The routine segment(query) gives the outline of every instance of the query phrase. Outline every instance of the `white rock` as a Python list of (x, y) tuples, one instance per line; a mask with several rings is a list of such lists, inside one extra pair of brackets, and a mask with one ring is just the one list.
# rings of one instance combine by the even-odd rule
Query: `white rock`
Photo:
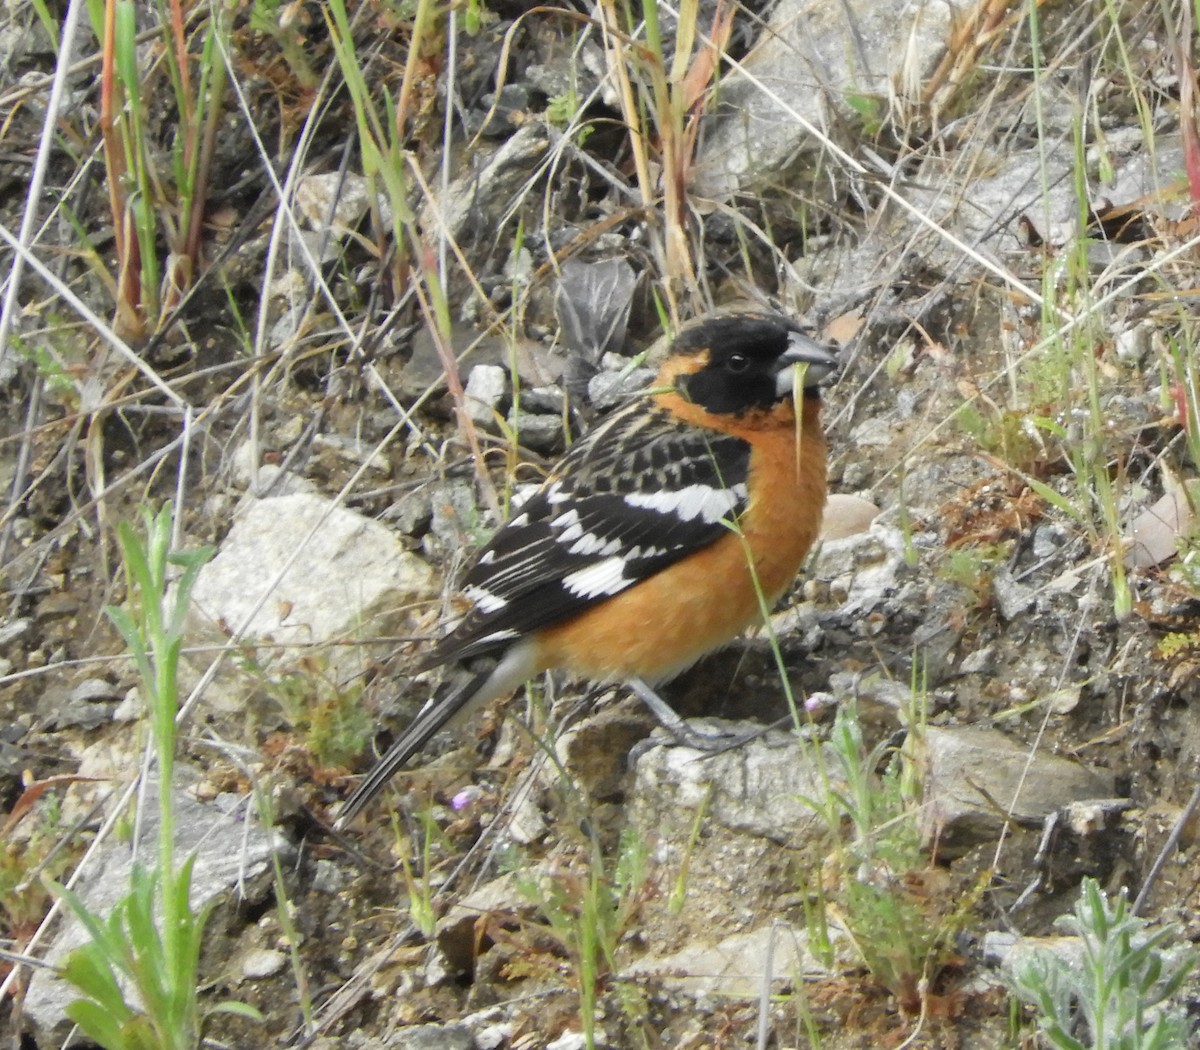
[(270, 949), (255, 949), (243, 956), (241, 963), (241, 970), (243, 979), (250, 980), (264, 979), (280, 972), (287, 963), (287, 955), (281, 951)]
[(5, 646), (21, 640), (27, 636), (33, 626), (33, 619), (29, 617), (22, 617), (0, 622), (0, 646)]
[(1129, 568), (1152, 568), (1176, 556), (1181, 538), (1193, 528), (1196, 522), (1185, 487), (1180, 485), (1165, 494), (1151, 506), (1141, 511), (1134, 519), (1127, 531), (1126, 542), (1130, 545), (1124, 561)]
[(690, 996), (716, 996), (744, 999), (754, 998), (761, 993), (764, 981), (769, 978), (776, 992), (780, 985), (791, 986), (798, 976), (829, 977), (829, 971), (808, 947), (808, 930), (781, 922), (763, 926), (710, 943), (695, 941), (668, 955), (642, 957), (622, 975), (635, 978), (653, 976), (664, 984)]
[(843, 539), (865, 532), (880, 512), (879, 508), (870, 501), (854, 495), (837, 493), (829, 495), (824, 512), (821, 533), (821, 542)]
[(876, 521), (866, 531), (821, 543), (808, 568), (810, 579), (829, 581), (847, 614), (872, 610), (883, 600), (884, 596), (898, 589), (905, 566), (905, 538), (899, 529)]
[[(403, 610), (438, 593), (435, 574), (420, 558), (404, 549), (398, 537), (383, 525), (312, 494), (295, 494), (246, 502), (215, 558), (204, 566), (196, 582), (188, 625), (192, 643), (225, 642), (228, 630), (244, 629), (245, 640), (302, 646), (338, 642), (362, 636), (392, 635), (403, 622)], [(360, 667), (365, 655), (351, 646), (330, 646), (327, 652), (331, 669), (351, 672)]]
[(508, 377), (505, 369), (496, 365), (477, 365), (470, 371), (464, 391), (465, 397), (465, 407), (468, 414), (477, 425), (490, 430), (496, 430), (496, 414), (506, 394), (508, 385)]

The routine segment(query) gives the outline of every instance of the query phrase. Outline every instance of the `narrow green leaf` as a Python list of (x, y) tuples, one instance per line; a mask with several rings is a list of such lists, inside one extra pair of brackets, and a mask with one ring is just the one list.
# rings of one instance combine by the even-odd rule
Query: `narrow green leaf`
[(261, 1012), (249, 1004), (232, 1000), (225, 1000), (206, 1010), (206, 1015), (221, 1014), (227, 1014), (237, 1016), (257, 1022), (262, 1023), (265, 1019)]
[(116, 1018), (122, 1020), (131, 1014), (112, 969), (105, 958), (102, 950), (95, 943), (89, 943), (69, 953), (62, 971), (62, 977), (90, 1000), (103, 1007)]
[(110, 1012), (91, 1000), (79, 999), (68, 1005), (64, 1011), (66, 1015), (87, 1037), (107, 1050), (137, 1050), (126, 1037), (123, 1031), (124, 1021), (115, 1020)]

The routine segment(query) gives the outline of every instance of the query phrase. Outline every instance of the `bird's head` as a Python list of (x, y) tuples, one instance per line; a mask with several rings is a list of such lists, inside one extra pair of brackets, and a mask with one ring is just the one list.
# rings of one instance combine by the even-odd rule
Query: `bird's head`
[(813, 340), (797, 322), (780, 315), (743, 313), (707, 317), (683, 329), (670, 347), (659, 374), (659, 387), (671, 387), (686, 401), (714, 415), (738, 417), (793, 401), (800, 383), (805, 396), (817, 397), (819, 385), (835, 373), (839, 363), (833, 353)]

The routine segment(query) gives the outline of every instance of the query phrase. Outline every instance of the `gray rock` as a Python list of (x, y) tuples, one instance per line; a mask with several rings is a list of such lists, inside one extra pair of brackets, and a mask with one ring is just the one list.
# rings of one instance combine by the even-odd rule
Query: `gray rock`
[[(707, 816), (725, 827), (787, 845), (800, 845), (820, 822), (813, 809), (801, 799), (819, 797), (828, 787), (828, 771), (837, 767), (831, 757), (824, 773), (806, 760), (805, 750), (793, 735), (773, 730), (731, 750), (711, 755), (684, 746), (654, 747), (638, 758), (629, 809), (633, 823), (649, 830), (662, 828), (677, 820), (679, 811), (693, 812), (707, 800)], [(689, 723), (702, 731), (714, 731), (710, 723), (719, 724), (722, 731), (740, 733), (760, 728), (750, 723), (730, 723), (704, 719)]]
[(1069, 542), (1071, 538), (1063, 527), (1057, 523), (1047, 523), (1039, 525), (1034, 529), (1031, 548), (1034, 557), (1040, 560), (1054, 556)]
[(925, 798), (921, 821), (922, 842), (931, 847), (936, 841), (940, 852), (993, 838), (1000, 832), (1007, 813), (1019, 823), (1040, 824), (1046, 816), (1082, 799), (1110, 798), (1113, 794), (1113, 775), (1040, 751), (1033, 752), (996, 730), (972, 728), (942, 728), (929, 726), (924, 730), (925, 762), (924, 778)]
[(519, 395), (520, 407), (533, 413), (559, 415), (563, 413), (565, 406), (565, 395), (560, 387), (550, 386), (522, 388)]
[(564, 377), (567, 388), (574, 397), (582, 397), (604, 354), (623, 350), (633, 294), (639, 279), (625, 258), (607, 258), (594, 262), (572, 259), (563, 264), (555, 296), (555, 312), (569, 353)]
[(976, 673), (983, 674), (990, 673), (995, 663), (995, 649), (992, 645), (970, 652), (962, 659), (959, 670), (963, 674), (971, 674)]
[(430, 494), (424, 486), (413, 490), (402, 492), (391, 505), (379, 513), (380, 520), (385, 521), (406, 536), (416, 536), (422, 534), (429, 528), (432, 517), (432, 506)]
[(397, 1030), (382, 1038), (370, 1038), (360, 1044), (360, 1050), (475, 1050), (476, 1044), (473, 1035), (467, 1027), (461, 1024), (451, 1024), (445, 1025), (429, 1024), (408, 1027)]
[(995, 571), (992, 578), (992, 590), (998, 613), (1004, 621), (1012, 622), (1026, 612), (1034, 602), (1036, 595), (1034, 589), (1015, 581), (1010, 572), (1002, 568)]
[(528, 121), (529, 99), (529, 89), (523, 84), (506, 84), (497, 92), (490, 92), (481, 97), (481, 105), (490, 119), (483, 129), (484, 134), (491, 138), (507, 137)]
[(455, 550), (474, 550), (485, 533), (485, 525), (475, 497), (475, 488), (471, 482), (461, 479), (449, 479), (443, 483), (431, 485), (431, 517), (425, 543), (441, 554)]
[[(493, 231), (499, 225), (500, 213), (528, 180), (539, 159), (546, 151), (549, 143), (547, 129), (539, 122), (532, 122), (520, 128), (489, 154), (480, 154), (481, 160), (474, 168), (452, 182), (443, 198), (429, 201), (421, 210), (419, 225), (426, 230), (445, 229), (454, 239), (460, 239), (469, 223), (477, 228), (492, 223)], [(492, 237), (484, 238), (490, 248)]]
[(603, 371), (592, 377), (587, 384), (587, 394), (589, 402), (598, 409), (605, 409), (618, 405), (630, 396), (643, 390), (653, 381), (655, 374), (654, 370), (642, 368), (633, 368), (620, 371)]
[(86, 679), (68, 690), (57, 686), (50, 686), (43, 690), (38, 698), (37, 709), (39, 719), (50, 728), (61, 728), (73, 726), (90, 729), (108, 722), (115, 707), (122, 697), (120, 691), (105, 681), (98, 679)]
[(563, 425), (560, 417), (549, 415), (536, 415), (523, 412), (509, 415), (508, 423), (522, 446), (536, 452), (549, 455), (561, 451), (563, 447)]
[(976, 0), (945, 0), (935, 3), (910, 4), (907, 0), (853, 0), (832, 4), (817, 0), (784, 0), (772, 9), (766, 31), (738, 69), (722, 78), (719, 109), (706, 126), (693, 186), (701, 196), (722, 199), (793, 163), (799, 155), (821, 149), (799, 120), (821, 127), (828, 125), (827, 109), (852, 96), (874, 96), (883, 106), (891, 95), (919, 94), (921, 83), (944, 52), (953, 21), (970, 18)]
[(123, 698), (123, 690), (105, 680), (97, 678), (89, 678), (81, 681), (72, 688), (69, 698), (71, 702), (89, 703), (118, 702)]
[(315, 865), (311, 886), (314, 891), (332, 894), (340, 893), (346, 882), (346, 876), (342, 869), (331, 860), (318, 860)]
[(20, 617), (0, 623), (0, 647), (19, 641), (28, 635), (33, 626), (33, 620), (29, 617)]

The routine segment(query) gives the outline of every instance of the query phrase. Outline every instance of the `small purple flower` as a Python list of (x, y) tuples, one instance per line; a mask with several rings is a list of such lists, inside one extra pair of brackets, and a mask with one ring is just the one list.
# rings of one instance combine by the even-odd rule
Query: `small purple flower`
[(483, 794), (482, 790), (476, 786), (468, 786), (457, 792), (452, 798), (450, 803), (453, 810), (457, 812), (463, 810), (478, 800)]

